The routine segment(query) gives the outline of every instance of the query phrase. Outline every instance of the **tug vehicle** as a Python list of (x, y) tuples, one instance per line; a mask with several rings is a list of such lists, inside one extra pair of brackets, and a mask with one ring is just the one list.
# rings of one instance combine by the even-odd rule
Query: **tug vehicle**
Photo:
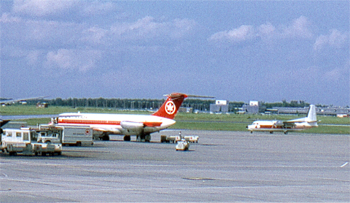
[(188, 141), (186, 139), (182, 138), (181, 140), (177, 142), (176, 149), (176, 151), (186, 151), (188, 150), (190, 145)]

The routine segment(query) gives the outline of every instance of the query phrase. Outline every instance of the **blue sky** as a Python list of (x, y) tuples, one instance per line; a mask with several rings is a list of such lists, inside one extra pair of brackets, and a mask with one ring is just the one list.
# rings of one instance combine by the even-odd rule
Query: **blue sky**
[(349, 1), (140, 1), (65, 1), (19, 0), (17, 1), (2, 1), (0, 18), (1, 32), (1, 77), (0, 96), (13, 98), (49, 95), (51, 99), (59, 97), (94, 98), (98, 97), (115, 98), (163, 98), (164, 94), (175, 92), (214, 96), (218, 99), (247, 102), (254, 100), (269, 102), (299, 100), (317, 104), (331, 104), (337, 106), (350, 105), (350, 89), (349, 12), (350, 8)]

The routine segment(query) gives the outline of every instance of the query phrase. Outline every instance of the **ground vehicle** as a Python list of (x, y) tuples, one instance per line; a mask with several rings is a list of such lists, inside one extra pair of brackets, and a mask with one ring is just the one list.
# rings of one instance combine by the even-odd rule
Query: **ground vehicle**
[(61, 155), (62, 149), (62, 144), (58, 143), (55, 144), (51, 143), (37, 143), (37, 135), (36, 131), (29, 128), (13, 129), (7, 128), (3, 129), (3, 133), (1, 135), (1, 148), (2, 152), (7, 152), (11, 155), (14, 155), (18, 153), (28, 154), (43, 155), (49, 154), (52, 155), (56, 154)]
[[(171, 136), (161, 135), (161, 142), (164, 143), (164, 142), (167, 143), (176, 143), (180, 141), (181, 140), (181, 136), (180, 135), (178, 136)], [(199, 137), (200, 136), (183, 136), (183, 138), (187, 141), (191, 143), (198, 143)]]
[(84, 145), (93, 145), (93, 141), (92, 139), (93, 134), (93, 130), (88, 127), (62, 126), (40, 125), (38, 131), (38, 142), (47, 143), (61, 143), (64, 145), (75, 145), (79, 146)]
[(176, 151), (187, 151), (189, 149), (189, 145), (190, 145), (188, 141), (183, 138), (181, 140), (177, 142), (176, 149)]

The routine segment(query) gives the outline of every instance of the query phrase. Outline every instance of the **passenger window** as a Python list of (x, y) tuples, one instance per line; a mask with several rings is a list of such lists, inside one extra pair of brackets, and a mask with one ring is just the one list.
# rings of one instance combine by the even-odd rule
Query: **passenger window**
[(23, 140), (27, 140), (28, 142), (29, 138), (29, 133), (28, 132), (24, 132), (23, 135)]
[(7, 132), (7, 137), (12, 137), (12, 132)]
[(41, 137), (45, 137), (45, 133), (43, 131), (41, 134)]
[(21, 132), (16, 132), (16, 137), (21, 137)]

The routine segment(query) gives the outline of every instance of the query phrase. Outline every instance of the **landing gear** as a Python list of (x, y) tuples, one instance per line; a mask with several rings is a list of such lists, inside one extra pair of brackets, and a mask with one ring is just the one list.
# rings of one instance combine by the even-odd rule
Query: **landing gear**
[(142, 135), (137, 135), (136, 141), (137, 140), (139, 142), (150, 142), (151, 138), (151, 135), (149, 134), (140, 134)]
[(109, 141), (110, 140), (109, 135), (108, 133), (102, 133), (101, 137), (100, 135), (100, 140), (107, 141)]
[(124, 141), (131, 141), (130, 135), (125, 135), (124, 137)]

